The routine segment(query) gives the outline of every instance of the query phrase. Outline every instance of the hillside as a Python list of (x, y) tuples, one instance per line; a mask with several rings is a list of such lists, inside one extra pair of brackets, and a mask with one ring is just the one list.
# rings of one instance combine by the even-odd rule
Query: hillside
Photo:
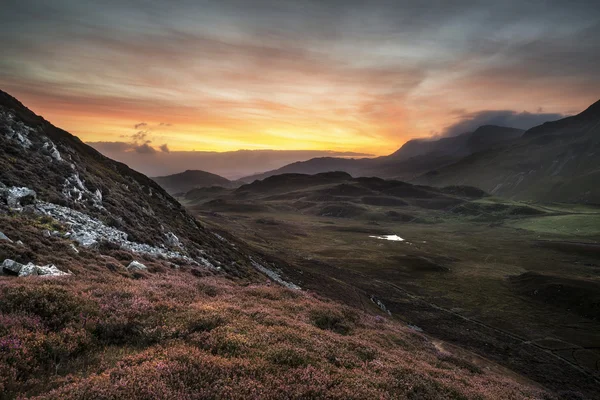
[(520, 137), (524, 132), (523, 130), (514, 128), (491, 125), (484, 125), (471, 132), (465, 133), (457, 136), (441, 138), (436, 140), (416, 139), (410, 140), (394, 153), (387, 157), (390, 159), (405, 160), (415, 157), (427, 155), (432, 156), (446, 156), (458, 158), (499, 145), (512, 141)]
[(170, 194), (181, 193), (185, 193), (195, 188), (215, 186), (228, 186), (232, 183), (227, 179), (218, 175), (204, 171), (196, 170), (187, 170), (181, 173), (165, 176), (151, 178), (155, 181)]
[(334, 171), (344, 171), (354, 176), (373, 176), (405, 180), (411, 180), (433, 169), (447, 165), (473, 153), (509, 143), (522, 135), (523, 131), (518, 129), (489, 125), (479, 127), (475, 131), (452, 137), (442, 138), (433, 140), (419, 139), (411, 140), (404, 144), (400, 149), (388, 156), (368, 159), (344, 159), (328, 157), (324, 158), (315, 158), (307, 161), (293, 163), (278, 169), (242, 178), (241, 182), (249, 182), (266, 178), (270, 176), (290, 173), (313, 174)]
[(552, 122), (548, 122), (527, 131), (522, 138), (505, 147), (477, 153), (467, 157), (451, 165), (431, 171), (418, 179), (419, 183), (438, 186), (453, 185), (472, 185), (499, 196), (525, 200), (588, 203), (600, 204), (600, 187), (596, 184), (600, 179), (600, 105), (600, 101), (578, 115)]

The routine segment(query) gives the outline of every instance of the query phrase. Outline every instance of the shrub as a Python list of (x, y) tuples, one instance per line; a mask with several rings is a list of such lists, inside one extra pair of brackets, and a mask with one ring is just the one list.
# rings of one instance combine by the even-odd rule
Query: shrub
[(43, 284), (38, 286), (27, 286), (23, 285), (11, 286), (5, 286), (0, 293), (0, 311), (7, 313), (26, 314), (39, 316), (46, 325), (52, 329), (60, 329), (71, 323), (82, 323), (85, 317), (97, 314), (98, 311), (94, 304), (86, 301), (66, 289)]
[(311, 320), (316, 327), (325, 330), (329, 330), (344, 335), (349, 335), (354, 325), (353, 318), (350, 317), (337, 310), (328, 307), (326, 308), (316, 309), (311, 311), (310, 316)]
[(306, 350), (299, 348), (286, 345), (278, 346), (271, 349), (266, 353), (266, 359), (271, 362), (277, 365), (286, 366), (295, 368), (308, 366), (312, 361)]

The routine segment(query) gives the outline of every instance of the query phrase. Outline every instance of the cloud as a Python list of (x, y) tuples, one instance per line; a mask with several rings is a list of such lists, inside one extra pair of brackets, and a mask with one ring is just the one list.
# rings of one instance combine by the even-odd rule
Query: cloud
[(147, 131), (139, 131), (132, 135), (131, 134), (131, 139), (134, 141), (143, 141), (147, 139), (148, 133)]
[(170, 153), (170, 150), (167, 144), (165, 143), (166, 144), (162, 144), (159, 148), (162, 152), (166, 153)]
[(162, 176), (180, 172), (190, 169), (197, 169), (215, 173), (230, 179), (235, 179), (253, 174), (275, 169), (297, 161), (303, 161), (317, 157), (351, 157), (355, 158), (368, 157), (373, 155), (363, 153), (308, 150), (242, 150), (226, 152), (188, 151), (159, 151), (149, 146), (144, 147), (125, 142), (89, 142), (87, 143), (103, 154), (115, 160), (127, 163), (130, 167), (149, 176)]
[(133, 147), (136, 152), (142, 154), (154, 154), (158, 151), (156, 149), (151, 146), (147, 143), (143, 143), (145, 144), (137, 145)]
[(522, 129), (526, 130), (545, 122), (557, 120), (565, 117), (564, 115), (556, 113), (540, 113), (518, 112), (511, 110), (486, 110), (477, 112), (462, 114), (459, 121), (447, 127), (441, 132), (440, 136), (455, 136), (464, 133), (473, 131), (483, 125), (495, 125)]
[(168, 142), (174, 148), (234, 149), (248, 147), (363, 149), (383, 155), (410, 137), (424, 137), (458, 121), (448, 110), (534, 110), (541, 105), (549, 112), (570, 113), (595, 101), (600, 90), (600, 23), (600, 9), (593, 0), (554, 1), (532, 0), (481, 1), (339, 0), (319, 1), (267, 0), (177, 1), (177, 7), (157, 0), (124, 2), (83, 0), (58, 0), (50, 2), (9, 1), (0, 14), (0, 54), (11, 54), (0, 59), (0, 86), (26, 101), (50, 120), (79, 120), (75, 132), (85, 138), (115, 139), (114, 130), (97, 121), (120, 121), (140, 132), (171, 125), (154, 121), (158, 116), (174, 123), (170, 137), (149, 137), (156, 143)]

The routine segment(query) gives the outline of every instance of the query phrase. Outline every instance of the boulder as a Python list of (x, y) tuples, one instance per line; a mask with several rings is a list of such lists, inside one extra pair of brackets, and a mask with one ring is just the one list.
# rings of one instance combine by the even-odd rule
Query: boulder
[(51, 264), (44, 266), (38, 266), (32, 263), (31, 262), (25, 265), (10, 259), (5, 259), (1, 266), (3, 274), (8, 275), (12, 275), (21, 277), (30, 276), (58, 276), (71, 275), (58, 269), (55, 265)]
[(23, 265), (18, 274), (19, 277), (32, 276), (38, 275), (38, 268), (35, 264), (31, 263), (26, 264), (28, 265)]
[(127, 270), (131, 271), (140, 270), (147, 270), (147, 267), (143, 264), (139, 262), (134, 260), (127, 266)]
[(90, 247), (96, 244), (97, 242), (97, 236), (94, 234), (90, 232), (83, 231), (79, 231), (74, 233), (73, 233), (70, 238), (85, 247)]
[(5, 233), (0, 232), (0, 240), (7, 241), (12, 243), (13, 241), (4, 234)]
[(2, 271), (4, 274), (11, 275), (19, 275), (20, 272), (24, 265), (13, 260), (9, 259), (5, 259), (1, 266), (2, 267)]
[(58, 269), (55, 265), (51, 264), (44, 266), (36, 266), (37, 274), (37, 275), (44, 276), (59, 276), (70, 275), (70, 273), (64, 272)]
[(173, 233), (171, 232), (169, 232), (165, 234), (167, 242), (168, 245), (171, 246), (177, 247), (181, 247), (180, 241), (178, 237)]

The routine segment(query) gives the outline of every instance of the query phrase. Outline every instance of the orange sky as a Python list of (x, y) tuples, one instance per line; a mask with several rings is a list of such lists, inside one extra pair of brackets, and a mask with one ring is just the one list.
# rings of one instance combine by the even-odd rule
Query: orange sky
[[(555, 115), (577, 113), (599, 98), (600, 81), (597, 76), (599, 16), (584, 4), (564, 9), (559, 5), (542, 9), (521, 2), (480, 7), (440, 4), (434, 9), (419, 7), (413, 3), (375, 1), (371, 3), (348, 1), (314, 2), (258, 1), (252, 8), (240, 1), (209, 2), (202, 7), (184, 1), (176, 8), (151, 0), (142, 8), (86, 1), (62, 0), (41, 5), (35, 14), (26, 0), (4, 10), (0, 20), (2, 58), (0, 62), (0, 86), (50, 121), (90, 142), (128, 142), (155, 147), (165, 144), (172, 150), (305, 149), (352, 151), (382, 155), (392, 153), (408, 139), (443, 134), (454, 125), (472, 119), (487, 123), (478, 113), (516, 112), (518, 118), (490, 120), (529, 127), (533, 122)], [(545, 114), (539, 118), (518, 119), (522, 113)]]

